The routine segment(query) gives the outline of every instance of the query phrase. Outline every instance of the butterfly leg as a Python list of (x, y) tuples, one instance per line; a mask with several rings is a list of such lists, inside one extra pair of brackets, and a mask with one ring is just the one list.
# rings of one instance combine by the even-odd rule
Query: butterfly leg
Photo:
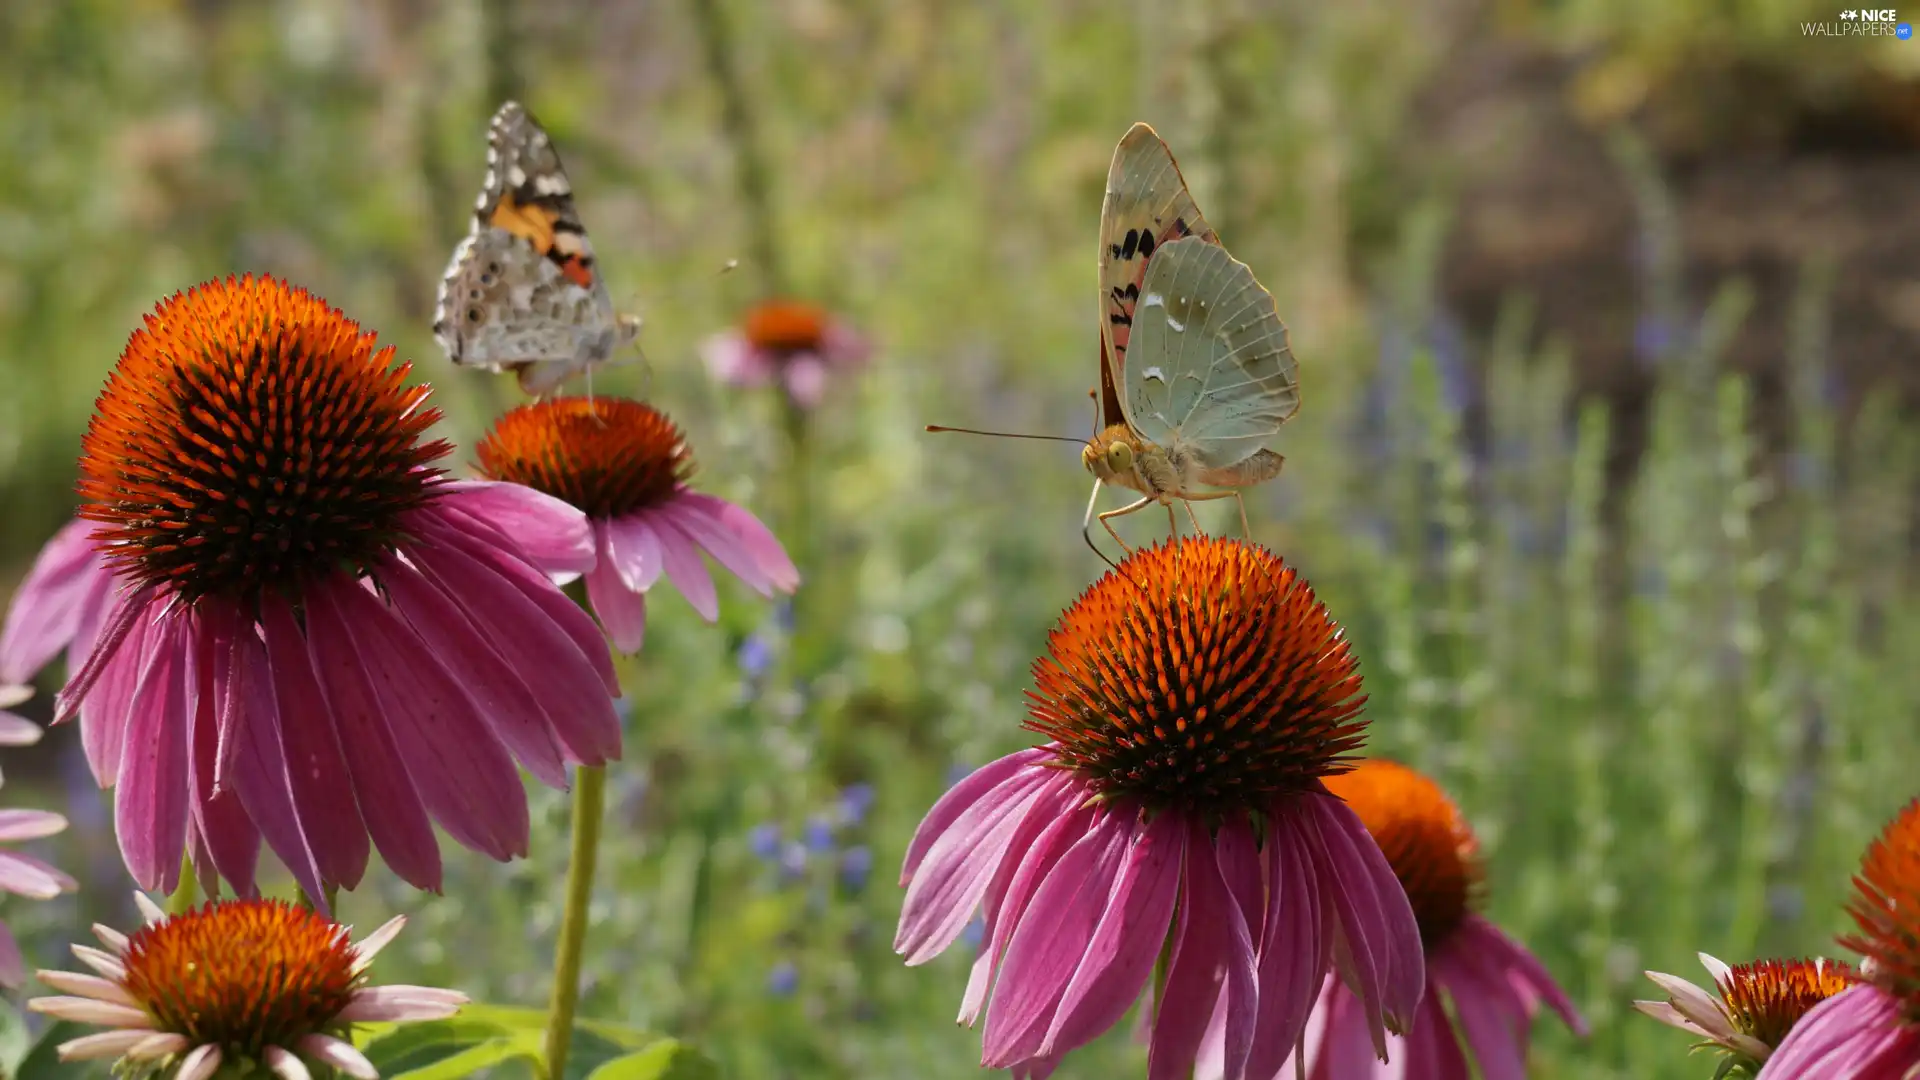
[(1137, 501), (1126, 506), (1098, 514), (1098, 519), (1124, 551), (1131, 555), (1133, 550), (1119, 536), (1110, 519), (1132, 513), (1142, 509), (1156, 501), (1152, 496), (1145, 496)]

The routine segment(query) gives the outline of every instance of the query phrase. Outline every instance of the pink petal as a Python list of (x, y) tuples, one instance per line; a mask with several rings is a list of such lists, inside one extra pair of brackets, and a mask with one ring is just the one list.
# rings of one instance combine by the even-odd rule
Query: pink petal
[[(987, 927), (982, 951), (977, 958), (957, 1022), (972, 1026), (987, 1000), (989, 983), (987, 976), (1005, 970), (1000, 967), (1036, 893), (1066, 853), (1093, 828), (1099, 812), (1086, 804), (1083, 790), (1079, 798), (1071, 800), (1064, 811), (1047, 824), (1017, 858), (1010, 857), (1002, 864), (1013, 868), (1011, 879), (997, 873), (987, 899)], [(1053, 788), (1055, 796), (1064, 796), (1076, 786), (1069, 780)], [(1029, 814), (1029, 822), (1047, 806), (1043, 801)], [(1016, 850), (1009, 844), (1010, 856)]]
[(349, 635), (370, 680), (406, 766), (433, 821), (462, 844), (502, 861), (527, 852), (530, 825), (524, 792), (510, 757), (476, 714), (472, 702), (416, 636), (386, 606), (355, 584), (336, 579), (315, 586), (309, 607), (329, 607), (336, 626)]
[(119, 587), (118, 579), (110, 571), (90, 575), (90, 584), (79, 602), (80, 610), (73, 638), (67, 649), (66, 663), (69, 673), (82, 666), (100, 637), (103, 626), (112, 609)]
[[(1459, 1043), (1454, 1029), (1438, 995), (1430, 991), (1420, 1005), (1415, 1023), (1407, 1037), (1390, 1040), (1400, 1045), (1390, 1046), (1389, 1055), (1396, 1060), (1403, 1054), (1405, 1058), (1405, 1075), (1412, 1080), (1474, 1080), (1475, 1076)], [(1481, 1057), (1479, 1080), (1491, 1080), (1496, 1074)], [(1519, 1076), (1525, 1077), (1525, 1059), (1522, 1051)], [(1384, 1071), (1393, 1067), (1389, 1065), (1379, 1067)]]
[(702, 511), (736, 538), (745, 548), (775, 589), (785, 592), (794, 592), (801, 580), (799, 572), (778, 540), (758, 518), (743, 507), (704, 493), (685, 491), (680, 496), (681, 503)]
[(74, 639), (78, 626), (87, 609), (84, 600), (94, 588), (97, 578), (111, 576), (95, 551), (91, 535), (97, 523), (76, 517), (58, 530), (37, 555), (34, 563), (14, 591), (4, 624), (0, 626), (0, 683), (24, 684)]
[(742, 334), (736, 331), (728, 331), (708, 338), (701, 343), (700, 350), (710, 373), (717, 380), (737, 386), (751, 386), (764, 385), (776, 368), (775, 362), (763, 352), (753, 347)]
[(1357, 816), (1345, 803), (1328, 795), (1312, 794), (1288, 801), (1301, 812), (1300, 823), (1317, 831), (1320, 841), (1314, 853), (1323, 895), (1330, 898), (1337, 923), (1336, 947), (1344, 941), (1354, 963), (1355, 989), (1367, 1010), (1377, 1048), (1384, 1052), (1385, 1029), (1404, 1031), (1425, 989), (1424, 954), (1409, 902), (1393, 871)]
[(757, 562), (733, 536), (699, 509), (684, 503), (684, 497), (659, 508), (648, 516), (656, 528), (669, 529), (678, 533), (684, 542), (698, 546), (752, 589), (769, 599), (773, 594), (772, 582), (763, 572)]
[(130, 712), (115, 796), (115, 829), (126, 865), (141, 888), (168, 894), (176, 886), (185, 845), (188, 814), (186, 735), (192, 706), (186, 684), (192, 617), (177, 610), (156, 624)]
[(43, 736), (43, 731), (37, 724), (13, 713), (0, 710), (0, 746), (17, 747), (35, 745)]
[[(612, 664), (605, 640), (590, 618), (548, 582), (537, 577), (515, 580), (510, 562), (477, 558), (482, 549), (449, 543), (435, 549), (415, 551), (413, 562), (441, 593), (470, 616), (497, 653), (540, 698), (556, 738), (569, 761), (598, 765), (621, 757), (621, 727), (598, 663)], [(577, 628), (589, 634), (594, 656), (586, 653), (573, 632)]]
[(221, 752), (215, 767), (215, 787), (230, 786), (272, 851), (311, 898), (324, 896), (320, 871), (294, 801), (293, 787), (281, 733), (283, 722), (273, 689), (271, 669), (266, 650), (252, 626), (233, 613), (225, 616), (227, 652), (224, 662), (215, 659), (215, 685), (219, 692)]
[(1026, 771), (1026, 767), (1051, 755), (1046, 747), (1036, 747), (1001, 757), (973, 771), (948, 790), (927, 813), (910, 841), (899, 883), (907, 886), (927, 852), (961, 815), (990, 790)]
[[(63, 893), (78, 890), (77, 882), (68, 875), (40, 860), (14, 851), (0, 850), (0, 891), (9, 892), (35, 899), (50, 899)], [(176, 874), (178, 869), (178, 856), (176, 852)]]
[[(619, 697), (620, 687), (607, 645), (596, 623), (558, 589), (551, 580), (477, 536), (445, 524), (426, 522), (420, 527), (423, 534), (439, 545), (439, 549), (409, 552), (412, 562), (447, 590), (449, 582), (441, 571), (452, 566), (446, 557), (449, 549), (494, 572), (490, 575), (476, 575), (470, 566), (453, 584), (475, 585), (492, 583), (495, 578), (507, 581), (546, 617), (534, 624), (551, 623), (568, 636), (598, 674), (608, 696)], [(504, 655), (513, 655), (538, 669), (543, 662), (530, 653), (521, 654), (502, 649)], [(465, 601), (470, 609), (484, 616), (491, 614), (489, 605), (476, 599)], [(559, 734), (564, 746), (576, 746), (564, 728)], [(507, 640), (516, 640), (528, 631), (516, 626)], [(449, 594), (459, 603), (470, 594), (454, 591)], [(502, 640), (498, 633), (490, 635), (497, 642)], [(619, 756), (616, 742), (612, 757)], [(611, 713), (611, 702), (604, 707)]]
[(0, 809), (0, 842), (19, 842), (45, 838), (62, 832), (67, 826), (67, 821), (62, 815), (50, 811), (26, 809)]
[(1149, 1052), (1148, 1080), (1184, 1080), (1191, 1073), (1211, 1019), (1220, 1018), (1225, 1049), (1222, 1075), (1236, 1080), (1243, 1075), (1254, 1032), (1252, 1025), (1257, 1013), (1254, 928), (1250, 928), (1223, 875), (1221, 861), (1205, 823), (1197, 819), (1189, 824), (1179, 913), (1165, 991), (1153, 1023)]
[(606, 554), (629, 589), (643, 593), (651, 589), (665, 569), (662, 541), (644, 514), (632, 514), (609, 519), (606, 523)]
[(786, 391), (796, 405), (809, 411), (818, 408), (824, 398), (827, 379), (826, 364), (815, 354), (798, 354), (787, 359), (782, 370), (782, 380)]
[(392, 559), (380, 568), (379, 579), (392, 605), (459, 684), (466, 689), (491, 731), (536, 778), (551, 787), (564, 788), (568, 785), (567, 770), (546, 709), (514, 669), (459, 607), (408, 565)]
[[(197, 684), (187, 742), (187, 764), (192, 830), (198, 833), (214, 871), (240, 896), (253, 896), (261, 835), (235, 792), (218, 788), (223, 691), (231, 650), (231, 627), (228, 621), (203, 617), (196, 668)], [(202, 607), (208, 611), (220, 605), (209, 602)]]
[[(982, 941), (971, 969), (958, 1022), (973, 1025), (985, 1001), (993, 972), (1014, 927), (1000, 919), (1009, 890), (1042, 835), (1085, 800), (1084, 793), (1077, 791), (1064, 775), (1047, 778), (1008, 839), (982, 902), (984, 918)], [(1064, 852), (1065, 845), (1056, 849), (1054, 859)], [(1020, 905), (1030, 898), (1030, 894), (1016, 900)]]
[(440, 489), (447, 504), (490, 524), (512, 539), (532, 560), (534, 565), (548, 573), (584, 573), (594, 564), (594, 549), (585, 514), (565, 501), (518, 484), (471, 480), (455, 480), (446, 482)]
[(128, 723), (132, 715), (133, 699), (151, 642), (158, 639), (153, 623), (161, 605), (153, 604), (128, 629), (115, 655), (105, 663), (93, 688), (80, 708), (80, 732), (83, 748), (98, 785), (103, 788), (111, 787), (118, 778)]
[(831, 367), (842, 370), (854, 369), (864, 365), (871, 355), (872, 345), (870, 340), (842, 320), (828, 320), (822, 336), (821, 355)]
[(615, 567), (610, 555), (605, 555), (607, 522), (597, 521), (593, 525), (601, 537), (602, 557), (586, 575), (585, 584), (589, 602), (615, 648), (626, 653), (638, 652), (644, 643), (645, 619), (645, 602), (643, 593), (629, 588)]
[(1463, 942), (1470, 942), (1484, 966), (1501, 971), (1506, 979), (1530, 998), (1546, 1002), (1562, 1019), (1575, 1034), (1584, 1038), (1590, 1033), (1587, 1025), (1572, 1002), (1535, 955), (1479, 914), (1469, 914), (1455, 935)]
[(699, 554), (699, 548), (681, 533), (671, 528), (657, 511), (647, 515), (645, 523), (651, 527), (658, 538), (667, 577), (697, 612), (708, 622), (716, 622), (718, 615), (718, 599), (714, 584)]
[(324, 882), (355, 888), (364, 874), (370, 855), (369, 834), (363, 819), (381, 812), (379, 807), (360, 808), (328, 696), (309, 655), (307, 639), (314, 633), (311, 601), (307, 606), (307, 628), (304, 634), (286, 600), (270, 592), (260, 601), (260, 620), (280, 725), (280, 734), (295, 809)]
[(1042, 917), (1020, 920), (1002, 960), (998, 984), (988, 1010), (982, 1065), (999, 1069), (1037, 1056), (1072, 975), (1087, 952), (1118, 875), (1134, 831), (1126, 812), (1102, 807), (1091, 826), (1050, 871), (1033, 896), (1030, 907)]
[(75, 714), (107, 664), (119, 650), (132, 629), (144, 619), (151, 617), (150, 606), (155, 601), (155, 590), (151, 585), (117, 598), (104, 619), (94, 646), (77, 671), (70, 672), (68, 681), (56, 697), (54, 723), (64, 722)]
[(1826, 1080), (1830, 1078), (1901, 1076), (1920, 1061), (1920, 1031), (1902, 1023), (1899, 1002), (1874, 985), (1862, 984), (1848, 989), (1818, 1004), (1798, 1021), (1762, 1067), (1758, 1080)]
[[(1503, 980), (1488, 980), (1478, 968), (1474, 958), (1449, 953), (1449, 948), (1462, 943), (1451, 939), (1428, 964), (1433, 988), (1444, 988), (1460, 1021), (1461, 1033), (1477, 1062), (1483, 1080), (1526, 1080), (1526, 1052), (1530, 1023), (1524, 1000)], [(1422, 1008), (1429, 1019), (1434, 1010)], [(1437, 997), (1430, 988), (1429, 997)]]
[(1257, 1076), (1272, 1065), (1283, 1061), (1299, 1040), (1332, 961), (1335, 940), (1330, 928), (1335, 915), (1326, 893), (1330, 890), (1316, 871), (1319, 844), (1306, 821), (1269, 819), (1268, 843), (1262, 857), (1268, 874), (1267, 903), (1263, 924), (1259, 978), (1263, 1022), (1249, 1061), (1249, 1074)]
[(1028, 773), (988, 792), (971, 806), (935, 844), (907, 889), (893, 949), (904, 956), (907, 966), (918, 966), (939, 954), (962, 934), (1009, 850), (1008, 843), (1043, 790), (1044, 777)]
[[(311, 668), (324, 685), (358, 802), (370, 809), (364, 821), (374, 843), (393, 872), (420, 889), (439, 892), (443, 867), (428, 815), (369, 672), (361, 660), (351, 629), (332, 604), (309, 603), (307, 644)], [(410, 722), (410, 718), (395, 716), (395, 722)]]

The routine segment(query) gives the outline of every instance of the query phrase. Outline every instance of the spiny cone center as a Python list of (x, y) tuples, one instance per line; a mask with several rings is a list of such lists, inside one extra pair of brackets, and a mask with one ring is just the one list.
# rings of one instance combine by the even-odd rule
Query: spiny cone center
[(268, 1046), (291, 1048), (304, 1036), (339, 1028), (336, 1017), (350, 1002), (362, 979), (352, 970), (356, 957), (346, 929), (310, 910), (277, 900), (241, 900), (213, 903), (142, 929), (131, 937), (124, 958), (127, 974), (122, 986), (154, 1020), (156, 1031), (184, 1034), (193, 1045), (213, 1044), (258, 1058)]
[(750, 343), (759, 348), (773, 353), (787, 355), (816, 351), (820, 348), (825, 335), (826, 313), (818, 307), (801, 302), (776, 300), (760, 304), (748, 313), (744, 322), (744, 333)]
[(1902, 1002), (1902, 1012), (1909, 1022), (1920, 1023), (1920, 798), (1909, 803), (1870, 846), (1854, 879), (1855, 895), (1848, 907), (1860, 933), (1840, 938), (1841, 943), (1868, 958), (1868, 979)]
[(1797, 1022), (1816, 1005), (1852, 985), (1856, 977), (1848, 965), (1824, 959), (1795, 959), (1791, 960), (1767, 960), (1734, 966), (1719, 986), (1726, 1014), (1735, 1029), (1772, 1047), (1777, 1047)]
[(425, 467), (450, 451), (446, 443), (419, 441), (439, 415), (425, 404), (430, 388), (405, 384), (411, 365), (393, 363), (393, 348), (376, 350), (375, 337), (316, 297), (271, 278), (247, 277), (206, 283), (161, 303), (133, 335), (99, 398), (82, 446), (80, 491), (89, 501), (80, 514), (105, 525), (97, 534), (114, 569), (142, 584), (167, 585), (189, 602), (211, 593), (246, 600), (269, 588), (297, 588), (303, 579), (344, 569), (356, 573), (371, 567), (402, 537), (401, 517), (429, 499), (435, 472)]
[(489, 479), (518, 483), (562, 499), (594, 518), (611, 518), (665, 503), (693, 474), (694, 460), (678, 428), (663, 412), (629, 398), (554, 398), (521, 406), (502, 416), (475, 450), (480, 472)]
[(1379, 846), (1406, 892), (1420, 929), (1423, 943), (1429, 951), (1443, 943), (1482, 898), (1483, 870), (1476, 838), (1461, 813), (1436, 782), (1411, 768), (1386, 760), (1370, 759), (1357, 763), (1351, 772), (1326, 778), (1326, 787), (1349, 804)]
[(1361, 681), (1346, 639), (1304, 579), (1278, 557), (1255, 545), (1213, 538), (1184, 538), (1132, 554), (1069, 607), (1049, 636), (1048, 654), (1035, 661), (1029, 728), (1056, 742), (1058, 763), (1076, 770), (1098, 792), (1138, 797), (1150, 804), (1214, 811), (1264, 811), (1274, 795), (1311, 789), (1318, 777), (1345, 769), (1340, 757), (1363, 742)]

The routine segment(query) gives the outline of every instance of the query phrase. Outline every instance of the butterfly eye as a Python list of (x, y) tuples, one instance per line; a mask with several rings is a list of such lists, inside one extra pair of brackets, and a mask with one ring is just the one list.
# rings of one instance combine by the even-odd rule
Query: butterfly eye
[(1133, 463), (1133, 451), (1127, 444), (1117, 442), (1110, 445), (1107, 451), (1107, 459), (1109, 468), (1116, 472), (1124, 472), (1130, 469)]

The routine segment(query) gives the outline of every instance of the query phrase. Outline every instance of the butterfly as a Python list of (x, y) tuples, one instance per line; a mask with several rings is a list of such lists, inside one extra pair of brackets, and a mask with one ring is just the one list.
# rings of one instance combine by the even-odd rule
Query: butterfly
[(1110, 534), (1125, 548), (1110, 520), (1153, 505), (1182, 501), (1192, 519), (1191, 502), (1231, 497), (1238, 501), (1244, 530), (1248, 521), (1239, 489), (1269, 480), (1280, 472), (1284, 458), (1263, 445), (1299, 410), (1298, 367), (1272, 296), (1223, 246), (1192, 198), (1170, 150), (1150, 126), (1137, 122), (1119, 143), (1110, 167), (1100, 226), (1099, 278), (1102, 340), (1098, 428), (1081, 453), (1084, 466), (1097, 478), (1082, 529), (1090, 529), (1102, 485), (1113, 484), (1141, 493), (1139, 501), (1097, 515)]
[(634, 339), (641, 322), (636, 316), (616, 314), (572, 198), (571, 186), (548, 132), (519, 103), (504, 103), (491, 120), (486, 176), (469, 233), (455, 249), (438, 293), (434, 332), (453, 364), (515, 373), (524, 392), (543, 397), (573, 376), (592, 370)]

